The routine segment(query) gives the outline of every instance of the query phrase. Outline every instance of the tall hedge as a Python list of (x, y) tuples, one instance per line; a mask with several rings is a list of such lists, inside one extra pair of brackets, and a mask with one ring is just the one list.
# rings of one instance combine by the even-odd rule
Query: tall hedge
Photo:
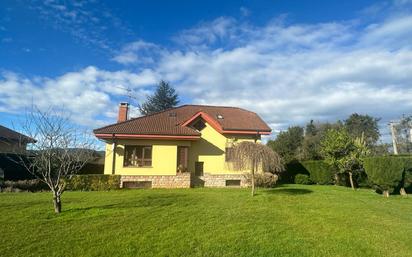
[(284, 172), (280, 173), (280, 177), (279, 182), (282, 183), (294, 183), (295, 180), (295, 176), (298, 174), (302, 174), (309, 175), (308, 171), (304, 168), (300, 162), (296, 160), (295, 160), (288, 163), (286, 163)]
[(319, 160), (314, 160), (312, 161), (305, 161), (301, 162), (302, 166), (309, 172), (311, 181), (315, 182), (313, 183), (324, 185), (329, 184), (333, 184), (334, 178), (334, 172), (331, 166), (329, 166), (326, 162)]
[[(408, 171), (410, 164), (410, 158), (397, 157), (391, 156), (385, 156), (381, 157), (372, 157), (364, 159), (364, 168), (370, 182), (385, 194), (393, 193), (396, 189), (404, 186), (405, 178), (405, 174), (408, 174), (407, 169)], [(406, 176), (408, 179), (408, 175)]]

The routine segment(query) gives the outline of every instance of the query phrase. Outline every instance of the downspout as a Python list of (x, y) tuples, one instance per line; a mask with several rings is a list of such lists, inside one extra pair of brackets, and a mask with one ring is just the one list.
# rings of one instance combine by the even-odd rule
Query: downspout
[(116, 146), (115, 136), (113, 135), (115, 135), (113, 132), (112, 137), (113, 141), (112, 150), (113, 157), (112, 158), (112, 173), (114, 176), (115, 172), (115, 168), (116, 160), (115, 162), (116, 156), (116, 148), (117, 144)]
[(260, 134), (258, 129), (256, 135), (255, 139), (255, 143), (257, 143), (258, 138), (259, 140), (259, 136)]

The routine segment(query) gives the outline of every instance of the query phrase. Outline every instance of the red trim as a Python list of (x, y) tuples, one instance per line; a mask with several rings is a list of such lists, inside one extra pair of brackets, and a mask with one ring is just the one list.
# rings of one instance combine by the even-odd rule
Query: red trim
[(192, 122), (197, 118), (200, 117), (202, 118), (208, 123), (216, 130), (220, 133), (222, 133), (223, 130), (220, 124), (217, 122), (211, 117), (207, 113), (203, 112), (199, 112), (193, 116), (188, 120), (182, 124), (182, 126), (186, 126), (190, 124)]
[(222, 134), (243, 134), (258, 135), (256, 134), (265, 135), (269, 135), (272, 133), (267, 131), (249, 130), (224, 130), (218, 122), (205, 112), (199, 112), (193, 116), (188, 120), (183, 123), (182, 126), (187, 126), (197, 118), (200, 117), (202, 118), (208, 123), (217, 131)]
[(187, 140), (196, 140), (200, 138), (200, 136), (181, 136), (161, 135), (145, 135), (125, 134), (96, 134), (94, 135), (98, 138), (107, 139), (117, 138), (115, 139), (137, 139), (135, 138), (144, 139), (157, 139), (159, 140), (164, 139), (168, 139)]
[(233, 130), (225, 130), (221, 133), (226, 134), (245, 134), (258, 135), (256, 134), (263, 135), (270, 135), (271, 133), (272, 132), (264, 131), (266, 132), (260, 131), (249, 131)]

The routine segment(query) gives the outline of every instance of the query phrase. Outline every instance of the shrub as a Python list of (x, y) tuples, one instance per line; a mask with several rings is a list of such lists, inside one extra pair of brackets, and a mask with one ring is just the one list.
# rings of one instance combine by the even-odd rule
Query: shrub
[(311, 181), (314, 183), (324, 185), (329, 184), (333, 184), (333, 180), (334, 174), (333, 169), (326, 162), (322, 161), (303, 161), (302, 164), (305, 169), (309, 172)]
[(309, 176), (310, 175), (302, 174), (297, 174), (295, 177), (295, 184), (302, 184), (307, 185), (312, 184), (312, 182)]
[(279, 182), (282, 183), (294, 183), (295, 176), (298, 174), (305, 174), (309, 175), (309, 174), (305, 168), (304, 168), (300, 162), (295, 160), (290, 162), (285, 165), (285, 171), (281, 173), (280, 172), (280, 177)]
[(66, 189), (74, 191), (106, 191), (120, 188), (120, 176), (116, 175), (74, 175), (71, 179), (66, 181)]
[(257, 187), (261, 187), (270, 188), (275, 186), (277, 182), (278, 178), (278, 176), (274, 174), (267, 172), (263, 173), (265, 174), (255, 174), (255, 184)]
[(17, 192), (24, 191), (29, 192), (48, 191), (49, 187), (43, 182), (37, 179), (31, 179), (33, 180), (28, 180), (8, 181), (4, 181), (2, 188), (4, 188), (2, 190), (6, 192)]
[(389, 156), (385, 156), (383, 157), (372, 157), (364, 159), (364, 168), (368, 176), (369, 181), (379, 190), (383, 192), (385, 196), (389, 196), (390, 193), (393, 193), (396, 188), (400, 187), (403, 182), (405, 171), (408, 165), (408, 159), (406, 158), (393, 157)]

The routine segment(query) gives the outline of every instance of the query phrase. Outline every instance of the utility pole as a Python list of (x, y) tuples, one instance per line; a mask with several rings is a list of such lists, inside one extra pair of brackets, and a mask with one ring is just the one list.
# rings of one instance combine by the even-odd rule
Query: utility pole
[(394, 154), (397, 155), (398, 155), (398, 151), (397, 146), (396, 138), (394, 126), (395, 122), (392, 122), (392, 120), (389, 124), (390, 126), (392, 138), (393, 150)]

